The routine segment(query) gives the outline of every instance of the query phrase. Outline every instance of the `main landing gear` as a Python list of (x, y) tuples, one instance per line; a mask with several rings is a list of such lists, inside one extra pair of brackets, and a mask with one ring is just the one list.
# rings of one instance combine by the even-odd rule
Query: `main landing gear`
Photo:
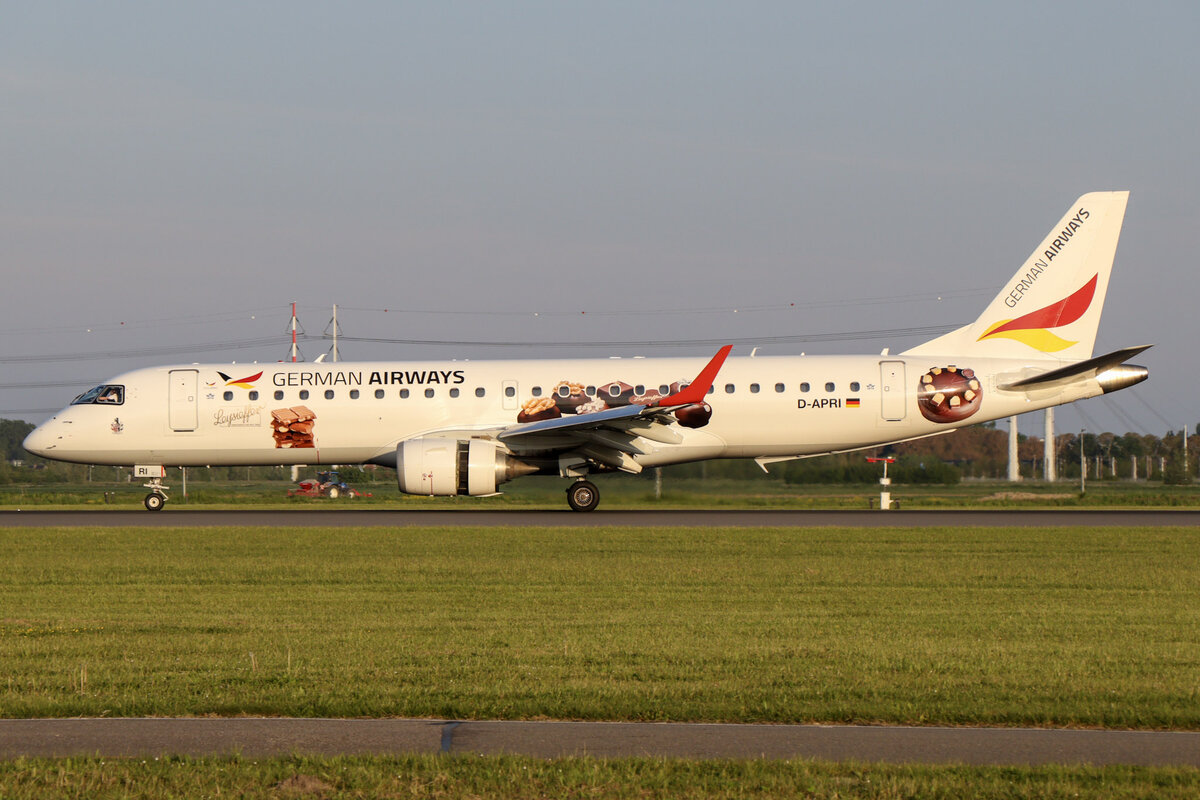
[(592, 511), (598, 506), (600, 498), (598, 488), (592, 483), (586, 480), (580, 479), (567, 489), (567, 501), (573, 511)]
[(154, 511), (160, 511), (166, 503), (168, 498), (164, 490), (169, 487), (163, 486), (161, 478), (151, 478), (149, 482), (143, 485), (152, 491), (144, 497), (144, 504), (147, 510)]

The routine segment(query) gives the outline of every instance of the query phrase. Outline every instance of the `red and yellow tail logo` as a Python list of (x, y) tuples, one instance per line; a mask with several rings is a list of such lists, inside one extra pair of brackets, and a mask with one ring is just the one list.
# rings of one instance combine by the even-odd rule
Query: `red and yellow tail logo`
[(226, 386), (236, 386), (240, 388), (247, 389), (253, 388), (253, 383), (262, 377), (263, 372), (261, 371), (253, 375), (239, 379), (232, 379), (224, 373), (218, 371), (218, 375), (226, 382)]
[(1065, 299), (1012, 320), (1002, 320), (992, 325), (977, 341), (992, 338), (1007, 338), (1015, 340), (1042, 352), (1055, 352), (1063, 350), (1077, 343), (1060, 337), (1048, 329), (1061, 327), (1077, 321), (1089, 308), (1094, 295), (1099, 275), (1094, 275), (1092, 279)]

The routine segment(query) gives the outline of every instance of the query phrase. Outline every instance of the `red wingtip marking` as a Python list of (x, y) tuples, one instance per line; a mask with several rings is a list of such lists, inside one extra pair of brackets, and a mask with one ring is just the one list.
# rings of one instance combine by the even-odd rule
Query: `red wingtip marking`
[(657, 405), (661, 406), (687, 405), (702, 402), (727, 357), (732, 349), (732, 345), (726, 345), (719, 350), (691, 384), (677, 393), (661, 399)]

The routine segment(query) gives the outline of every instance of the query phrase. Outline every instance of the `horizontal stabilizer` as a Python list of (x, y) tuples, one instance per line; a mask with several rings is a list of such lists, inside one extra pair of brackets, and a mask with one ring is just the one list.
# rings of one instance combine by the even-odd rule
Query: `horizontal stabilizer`
[(1120, 349), (1104, 355), (1082, 361), (1012, 382), (999, 385), (1000, 390), (1020, 390), (1046, 386), (1082, 377), (1092, 378), (1109, 369), (1121, 364), (1152, 346), (1146, 345)]

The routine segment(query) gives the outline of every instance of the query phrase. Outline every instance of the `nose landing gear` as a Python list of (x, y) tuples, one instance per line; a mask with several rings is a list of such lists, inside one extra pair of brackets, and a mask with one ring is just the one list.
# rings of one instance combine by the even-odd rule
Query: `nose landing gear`
[(166, 503), (168, 498), (164, 490), (170, 487), (163, 486), (161, 478), (152, 478), (144, 486), (152, 491), (144, 497), (144, 504), (147, 510), (154, 511), (160, 511)]

